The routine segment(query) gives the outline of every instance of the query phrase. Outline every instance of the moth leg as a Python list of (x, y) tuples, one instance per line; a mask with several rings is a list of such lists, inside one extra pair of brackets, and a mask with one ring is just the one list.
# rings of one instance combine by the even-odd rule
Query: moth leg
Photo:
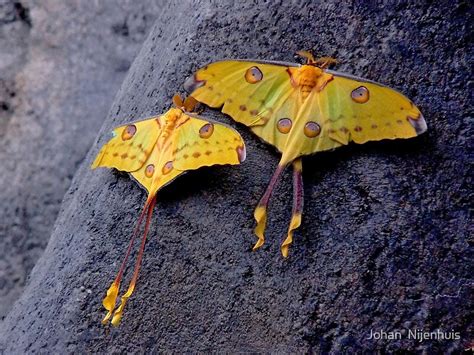
[(340, 62), (336, 59), (331, 57), (320, 57), (314, 61), (314, 65), (315, 64), (322, 69), (325, 69), (334, 64), (338, 64)]
[(254, 232), (258, 239), (257, 243), (254, 245), (253, 250), (256, 250), (264, 244), (264, 232), (266, 227), (267, 215), (267, 209), (270, 198), (273, 190), (276, 185), (281, 174), (285, 167), (285, 165), (279, 164), (264, 194), (258, 204), (254, 212), (254, 218), (257, 223)]
[(312, 53), (308, 51), (304, 50), (302, 50), (295, 53), (300, 56), (306, 59), (306, 64), (311, 64), (315, 63), (315, 59)]
[(124, 308), (128, 299), (132, 294), (135, 288), (136, 283), (140, 269), (142, 259), (149, 229), (152, 214), (156, 201), (156, 197), (153, 197), (148, 207), (146, 221), (144, 231), (142, 238), (140, 247), (135, 266), (133, 275), (131, 280), (127, 291), (121, 298), (121, 303), (114, 312), (114, 314), (111, 322), (113, 326), (118, 326), (120, 322)]
[(128, 259), (130, 255), (134, 242), (139, 231), (139, 228), (148, 209), (149, 205), (151, 201), (148, 199), (140, 215), (134, 230), (124, 258), (121, 265), (118, 273), (115, 279), (107, 291), (106, 297), (102, 301), (104, 308), (108, 311), (102, 322), (104, 325), (108, 322), (114, 311), (119, 290), (122, 277), (126, 267)]
[(289, 247), (293, 240), (293, 232), (300, 226), (302, 218), (303, 202), (303, 191), (302, 168), (302, 160), (303, 159), (299, 158), (293, 161), (293, 204), (292, 215), (286, 239), (284, 241), (281, 246), (281, 250), (282, 254), (285, 258), (288, 257), (288, 253)]

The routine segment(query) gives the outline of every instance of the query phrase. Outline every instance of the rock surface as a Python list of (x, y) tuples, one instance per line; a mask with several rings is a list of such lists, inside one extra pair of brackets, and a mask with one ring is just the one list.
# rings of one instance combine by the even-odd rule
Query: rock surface
[[(361, 1), (357, 6), (329, 0), (320, 4), (296, 1), (244, 3), (203, 1), (166, 3), (112, 106), (100, 137), (81, 165), (66, 196), (46, 250), (34, 268), (28, 286), (3, 323), (0, 335), (0, 349), (7, 353), (42, 352), (148, 352), (157, 351), (283, 352), (352, 352), (407, 349), (431, 353), (460, 351), (472, 337), (472, 324), (469, 320), (472, 251), (468, 234), (469, 218), (467, 206), (470, 199), (470, 173), (468, 169), (469, 93), (466, 82), (472, 66), (467, 35), (471, 7), (463, 2), (375, 6)], [(227, 117), (209, 109), (203, 114), (238, 127), (247, 143), (248, 159), (242, 166), (203, 169), (183, 176), (161, 191), (137, 290), (129, 302), (121, 327), (111, 329), (101, 326), (103, 294), (114, 276), (146, 195), (127, 175), (108, 170), (90, 171), (89, 165), (113, 126), (161, 112), (169, 107), (171, 97), (193, 71), (207, 62), (228, 57), (292, 60), (294, 51), (309, 48), (319, 55), (333, 55), (343, 62), (337, 69), (379, 81), (404, 92), (422, 109), (430, 130), (422, 136), (411, 140), (354, 145), (304, 159), (305, 203), (304, 218), (287, 261), (280, 257), (279, 246), (289, 221), (291, 198), (291, 177), (288, 171), (272, 199), (266, 245), (257, 252), (250, 251), (254, 241), (252, 212), (278, 161), (277, 154)], [(461, 332), (460, 341), (367, 340), (371, 330), (417, 329)]]
[(138, 5), (126, 0), (105, 2), (19, 1), (1, 0), (0, 6), (0, 164), (2, 171), (0, 178), (0, 249), (7, 251), (0, 255), (0, 319), (4, 317), (23, 289), (27, 276), (48, 242), (62, 199), (70, 184), (72, 177), (84, 158), (106, 116), (114, 97), (154, 20), (159, 7), (154, 1), (143, 1)]

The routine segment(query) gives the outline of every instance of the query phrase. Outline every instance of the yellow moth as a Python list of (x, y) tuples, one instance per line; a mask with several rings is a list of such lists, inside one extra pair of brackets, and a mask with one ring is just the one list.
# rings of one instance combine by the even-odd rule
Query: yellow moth
[(306, 64), (301, 65), (294, 63), (242, 60), (229, 60), (214, 62), (200, 69), (186, 81), (185, 88), (195, 99), (213, 108), (219, 108), (238, 122), (250, 127), (253, 133), (278, 149), (282, 155), (281, 159), (268, 187), (253, 214), (257, 224), (255, 231), (258, 240), (253, 249), (259, 248), (264, 242), (264, 234), (267, 217), (267, 208), (272, 191), (285, 167), (291, 163), (294, 169), (294, 188), (292, 216), (286, 237), (281, 247), (282, 254), (287, 258), (289, 245), (293, 242), (293, 231), (300, 226), (303, 206), (302, 173), (301, 156), (334, 149), (352, 142), (360, 144), (370, 141), (414, 137), (426, 131), (427, 125), (419, 109), (407, 98), (399, 92), (369, 80), (333, 71), (326, 68), (336, 60), (326, 57), (316, 60), (309, 52), (301, 51), (300, 55), (306, 58)]
[[(178, 95), (173, 98), (176, 107), (171, 109), (162, 115), (118, 127), (113, 130), (114, 137), (103, 146), (92, 165), (93, 169), (99, 167), (115, 168), (119, 170), (129, 172), (136, 181), (147, 190), (148, 196), (143, 210), (139, 218), (123, 261), (116, 277), (102, 302), (108, 312), (103, 320), (104, 325), (111, 319), (113, 325), (119, 325), (126, 302), (133, 292), (137, 280), (153, 209), (155, 205), (157, 192), (177, 177), (187, 171), (206, 166), (229, 164), (234, 165), (239, 164), (245, 160), (245, 145), (240, 135), (233, 129), (225, 125), (202, 118), (191, 113), (196, 103), (191, 97), (183, 101)], [(123, 294), (120, 305), (116, 308), (116, 303), (123, 274), (136, 237), (146, 215), (146, 220), (141, 243), (133, 275), (127, 291)]]

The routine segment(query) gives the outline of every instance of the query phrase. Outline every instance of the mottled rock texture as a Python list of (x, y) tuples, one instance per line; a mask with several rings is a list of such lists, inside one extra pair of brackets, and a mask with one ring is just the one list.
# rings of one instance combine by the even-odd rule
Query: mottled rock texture
[[(469, 100), (472, 89), (467, 82), (472, 66), (468, 36), (472, 6), (462, 1), (405, 4), (327, 1), (189, 2), (165, 2), (155, 26), (131, 68), (96, 141), (76, 173), (59, 213), (47, 248), (33, 270), (29, 284), (1, 327), (0, 349), (7, 353), (42, 352), (82, 352), (235, 351), (310, 352), (335, 353), (406, 349), (431, 353), (461, 350), (472, 337), (471, 309), (472, 254), (467, 205), (471, 197), (468, 147), (471, 137)], [(422, 110), (430, 130), (416, 139), (355, 145), (304, 159), (305, 199), (304, 219), (287, 261), (280, 256), (279, 247), (289, 220), (291, 199), (291, 174), (287, 171), (272, 201), (266, 245), (256, 253), (251, 251), (254, 239), (252, 212), (278, 161), (278, 154), (222, 114), (208, 109), (203, 114), (239, 128), (248, 144), (248, 160), (240, 167), (207, 168), (182, 176), (160, 193), (137, 291), (128, 304), (121, 327), (109, 329), (101, 326), (101, 299), (114, 276), (146, 194), (126, 175), (108, 170), (90, 171), (88, 167), (110, 129), (121, 123), (155, 114), (169, 108), (171, 97), (193, 71), (207, 62), (228, 57), (294, 60), (293, 52), (309, 48), (319, 55), (333, 55), (343, 62), (337, 69), (379, 81), (406, 93)], [(404, 328), (461, 332), (461, 341), (367, 340), (370, 330), (396, 330)], [(37, 133), (41, 139), (55, 132), (46, 130)]]
[(153, 23), (160, 6), (153, 1), (143, 1), (136, 3), (132, 1), (19, 1), (1, 0), (0, 5), (0, 167), (0, 249), (5, 251), (0, 256), (0, 319), (4, 317), (23, 289), (27, 276), (47, 244), (64, 195), (76, 170), (83, 160), (106, 116), (114, 97)]

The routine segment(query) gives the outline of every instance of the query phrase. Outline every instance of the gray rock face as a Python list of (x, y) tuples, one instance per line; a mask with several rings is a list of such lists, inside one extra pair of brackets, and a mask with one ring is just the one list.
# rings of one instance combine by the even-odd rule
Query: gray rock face
[[(206, 2), (166, 3), (113, 104), (99, 138), (82, 163), (65, 198), (47, 248), (33, 270), (29, 284), (1, 326), (0, 348), (6, 353), (43, 352), (122, 352), (195, 351), (352, 352), (405, 349), (442, 352), (460, 350), (472, 337), (468, 314), (473, 305), (468, 301), (472, 253), (468, 243), (469, 214), (466, 207), (470, 197), (467, 142), (472, 133), (468, 124), (469, 90), (465, 90), (470, 64), (467, 33), (469, 6), (462, 2), (430, 5), (351, 5), (333, 1), (317, 3), (294, 1), (246, 3)], [(344, 62), (336, 69), (376, 80), (402, 91), (420, 107), (430, 128), (426, 134), (413, 140), (371, 143), (361, 146), (352, 145), (329, 153), (322, 153), (304, 160), (305, 202), (304, 218), (287, 260), (283, 260), (278, 251), (289, 221), (291, 200), (291, 174), (287, 171), (272, 199), (266, 245), (257, 252), (250, 251), (254, 241), (252, 212), (280, 158), (273, 150), (216, 110), (206, 110), (204, 115), (238, 127), (247, 143), (248, 160), (240, 167), (216, 167), (193, 172), (179, 178), (160, 193), (137, 290), (129, 302), (120, 328), (103, 328), (101, 300), (114, 277), (146, 194), (127, 175), (108, 170), (89, 171), (89, 165), (114, 126), (164, 111), (187, 76), (208, 62), (224, 58), (255, 58), (293, 61), (293, 52), (309, 48), (319, 55), (332, 55)], [(376, 341), (367, 339), (371, 330), (391, 331), (409, 329), (458, 331), (462, 339), (454, 341), (401, 339)]]
[(112, 101), (155, 18), (159, 6), (152, 1), (142, 1), (138, 6), (129, 1), (109, 2), (68, 2), (46, 1), (29, 2), (1, 1), (0, 8), (0, 163), (2, 170), (0, 177), (0, 249), (7, 251), (0, 255), (0, 318), (4, 317), (21, 292), (27, 276), (47, 243), (63, 197), (77, 168), (82, 161), (105, 117)]

